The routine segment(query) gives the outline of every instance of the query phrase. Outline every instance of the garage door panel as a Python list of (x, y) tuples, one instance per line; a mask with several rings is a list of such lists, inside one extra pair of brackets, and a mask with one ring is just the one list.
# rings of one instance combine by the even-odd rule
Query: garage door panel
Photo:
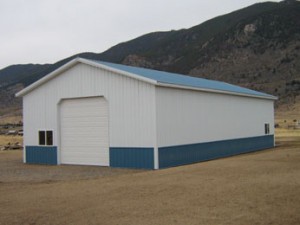
[(75, 146), (76, 147), (69, 147), (65, 149), (67, 151), (62, 152), (62, 155), (72, 155), (74, 154), (72, 153), (77, 153), (73, 155), (78, 155), (82, 155), (81, 154), (83, 155), (96, 154), (103, 156), (108, 155), (108, 152), (103, 152), (95, 151), (98, 149), (98, 146), (87, 146), (88, 148), (96, 150), (94, 151), (92, 151), (86, 152), (81, 149), (83, 149), (80, 145), (79, 147)]
[[(97, 98), (99, 97), (92, 97), (90, 98), (84, 98), (70, 99), (66, 100), (69, 101), (64, 104), (68, 107), (67, 108), (63, 110), (67, 110), (71, 108), (79, 108), (83, 107), (85, 108), (90, 107), (97, 108), (102, 107), (106, 107), (106, 103), (104, 102), (99, 102)], [(96, 103), (97, 105), (94, 104)], [(101, 98), (100, 96), (99, 98)]]
[[(90, 109), (89, 111), (78, 109), (74, 109), (74, 111), (67, 111), (63, 112), (68, 114), (68, 115), (64, 117), (74, 118), (75, 116), (76, 118), (81, 116), (84, 112), (86, 118), (87, 117), (95, 117), (99, 116), (99, 111), (102, 111), (102, 109)], [(108, 114), (106, 113), (105, 112), (102, 116), (104, 117), (105, 115), (107, 118)], [(90, 110), (95, 110), (93, 111)]]
[(65, 156), (69, 156), (69, 158), (77, 158), (77, 157), (81, 158), (85, 158), (96, 157), (103, 158), (107, 156), (108, 156), (108, 154), (104, 154), (89, 152), (91, 153), (82, 152), (82, 150), (81, 149), (77, 149), (77, 151), (74, 151), (74, 153), (77, 153), (75, 154), (74, 155), (72, 151), (72, 153), (67, 153), (63, 155)]
[[(101, 134), (101, 138), (102, 137), (106, 139), (107, 137), (106, 132), (108, 132), (108, 130), (102, 131), (98, 133), (93, 132), (95, 131), (86, 130), (82, 130), (84, 131), (79, 131), (74, 134), (71, 133), (71, 131), (66, 131), (65, 134), (65, 138), (70, 137), (76, 140), (76, 139), (81, 138), (87, 137), (85, 138), (89, 139), (87, 138), (92, 138), (99, 137)], [(90, 135), (86, 133), (89, 133), (90, 131)]]
[(75, 138), (69, 137), (65, 137), (64, 140), (64, 144), (61, 146), (66, 147), (70, 145), (81, 146), (89, 145), (87, 144), (92, 143), (97, 143), (99, 146), (101, 143), (105, 143), (105, 146), (108, 142), (106, 137), (105, 139), (104, 137), (96, 139), (98, 137), (92, 138), (87, 138), (83, 137), (79, 140)]
[[(95, 162), (90, 162), (90, 161), (79, 158), (72, 158), (74, 159), (67, 160), (63, 163), (65, 164), (72, 165), (84, 165), (95, 166), (99, 166), (99, 164)], [(105, 166), (109, 166), (107, 165), (102, 165)], [(74, 162), (75, 160), (76, 164)]]
[(109, 166), (109, 151), (108, 118), (108, 105), (106, 101), (103, 97), (96, 97), (94, 98), (88, 98), (64, 100), (61, 104), (61, 163), (66, 164), (93, 165)]
[(74, 141), (67, 140), (65, 145), (63, 146), (62, 147), (63, 150), (71, 148), (77, 147), (77, 146), (81, 148), (88, 147), (103, 147), (101, 148), (107, 147), (108, 143), (108, 142), (104, 140), (104, 141), (100, 142), (102, 141), (96, 141), (79, 144), (77, 144), (75, 143), (74, 145)]
[[(80, 122), (77, 124), (73, 124), (75, 125), (69, 124), (62, 124), (62, 126), (64, 126), (66, 131), (68, 131), (68, 129), (76, 131), (81, 131), (81, 130), (85, 132), (92, 132), (92, 129), (99, 130), (99, 129), (103, 129), (108, 130), (108, 128), (103, 127), (106, 125), (104, 122), (102, 126), (100, 126), (96, 125), (91, 122), (89, 126), (89, 124), (82, 124), (82, 126)], [(76, 128), (75, 130), (73, 129)]]
[[(88, 99), (86, 99), (82, 101), (77, 101), (78, 99), (75, 100), (78, 102), (74, 102), (75, 105), (66, 104), (67, 108), (62, 109), (65, 111), (74, 112), (74, 109), (81, 111), (85, 111), (89, 112), (92, 110), (90, 109), (97, 110), (102, 110), (106, 108), (106, 104), (104, 102), (103, 104), (96, 101), (88, 105), (84, 104), (84, 101), (91, 101)], [(79, 103), (80, 105), (80, 106), (78, 105)]]
[(82, 159), (87, 159), (85, 160), (92, 158), (90, 157), (99, 158), (104, 158), (109, 155), (107, 154), (91, 153), (84, 153), (79, 149), (76, 150), (78, 151), (73, 151), (77, 154), (76, 155), (72, 153), (73, 154), (69, 153), (63, 155), (66, 156), (67, 156), (69, 160), (73, 158), (73, 159), (77, 158)]
[[(64, 140), (64, 145), (62, 145), (62, 147), (75, 146), (87, 146), (92, 144), (100, 146), (100, 145), (107, 146), (108, 142), (106, 138), (100, 138), (96, 140), (94, 140), (98, 137), (93, 138), (95, 139), (89, 138), (90, 139), (85, 139), (85, 137), (82, 137), (81, 140), (76, 139), (71, 137), (66, 137)], [(81, 142), (82, 143), (78, 143), (80, 140)], [(84, 141), (81, 141), (82, 139)]]
[[(96, 124), (102, 125), (102, 124), (107, 122), (107, 116), (103, 116), (101, 117), (94, 117)], [(79, 123), (91, 123), (91, 118), (87, 117), (76, 117), (76, 119), (78, 122)], [(62, 122), (65, 124), (73, 123), (74, 119), (74, 117), (64, 117)]]
[[(97, 101), (89, 103), (91, 104), (86, 104), (83, 102), (87, 100), (83, 100), (81, 101), (73, 102), (72, 104), (68, 103), (68, 108), (67, 108), (63, 110), (78, 109), (83, 109), (81, 110), (87, 109), (91, 109), (91, 108), (95, 109), (104, 108), (106, 107), (105, 103), (101, 104), (101, 103), (98, 104), (99, 103)], [(80, 103), (80, 106), (78, 106), (78, 103)], [(95, 105), (95, 103), (97, 104), (99, 105), (96, 105)], [(76, 100), (78, 100), (77, 98)]]
[[(101, 138), (97, 140), (93, 139), (81, 141), (79, 144), (80, 140), (71, 138), (66, 138), (64, 142), (66, 143), (61, 147), (78, 146), (88, 146), (92, 145), (103, 146), (108, 146), (108, 142), (107, 139)], [(85, 138), (80, 139), (82, 140)]]
[(64, 134), (66, 138), (67, 137), (72, 137), (76, 139), (79, 138), (85, 137), (90, 138), (99, 137), (103, 137), (107, 138), (108, 129), (102, 130), (98, 132), (97, 133), (97, 129), (87, 129), (77, 130), (73, 132), (72, 132), (71, 128), (69, 129), (67, 129)]
[[(106, 157), (105, 156), (101, 157), (100, 155), (90, 155), (82, 154), (77, 156), (71, 155), (69, 155), (63, 156), (67, 158), (66, 159), (64, 163), (65, 164), (74, 164), (75, 161), (77, 163), (75, 164), (86, 165), (100, 165), (97, 162), (93, 161), (91, 163), (90, 158), (100, 158), (100, 160), (105, 160)], [(109, 165), (104, 165), (107, 166)]]

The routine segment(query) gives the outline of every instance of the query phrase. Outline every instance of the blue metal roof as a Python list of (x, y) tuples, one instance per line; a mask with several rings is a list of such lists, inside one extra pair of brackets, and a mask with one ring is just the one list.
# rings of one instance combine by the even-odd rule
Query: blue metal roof
[(101, 61), (91, 60), (97, 63), (119, 70), (123, 71), (143, 77), (155, 80), (160, 83), (177, 85), (211, 90), (223, 91), (242, 94), (251, 95), (269, 98), (275, 98), (274, 96), (264, 93), (252, 90), (223, 82), (210, 80), (202, 78), (198, 78), (174, 73), (160, 71), (149, 69), (135, 67), (118, 64), (110, 63)]

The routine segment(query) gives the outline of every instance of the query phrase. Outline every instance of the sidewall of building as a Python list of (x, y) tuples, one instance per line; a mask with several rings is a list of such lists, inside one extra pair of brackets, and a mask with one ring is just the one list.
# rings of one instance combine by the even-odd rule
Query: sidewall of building
[[(156, 93), (157, 143), (159, 154), (159, 168), (179, 165), (221, 157), (262, 149), (274, 146), (274, 113), (273, 100), (214, 93), (210, 92), (197, 91), (163, 87), (156, 87)], [(265, 134), (265, 124), (269, 124), (270, 130), (270, 134)], [(231, 152), (228, 148), (234, 149), (235, 145), (240, 147)], [(174, 165), (172, 162), (164, 162), (164, 159), (174, 161)], [(175, 158), (180, 156), (182, 159)], [(215, 153), (211, 154), (213, 150)]]

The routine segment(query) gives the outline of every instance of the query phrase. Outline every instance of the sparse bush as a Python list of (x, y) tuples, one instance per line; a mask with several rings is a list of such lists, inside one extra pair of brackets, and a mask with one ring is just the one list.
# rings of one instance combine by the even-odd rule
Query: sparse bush
[(292, 61), (294, 59), (292, 59), (288, 56), (286, 56), (282, 59), (281, 59), (280, 63), (283, 64), (284, 63), (288, 63)]

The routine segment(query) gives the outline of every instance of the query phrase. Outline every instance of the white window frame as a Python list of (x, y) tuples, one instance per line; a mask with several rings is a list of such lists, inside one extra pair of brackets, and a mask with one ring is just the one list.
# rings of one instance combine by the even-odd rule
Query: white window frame
[[(39, 129), (38, 132), (38, 146), (50, 146), (54, 146), (54, 130), (50, 129)], [(45, 144), (43, 145), (40, 144), (40, 138), (39, 136), (40, 132), (45, 132)], [(47, 143), (47, 132), (48, 132), (51, 131), (52, 133), (52, 144), (50, 145)]]
[(264, 133), (265, 135), (269, 135), (270, 133), (270, 123), (264, 123)]

